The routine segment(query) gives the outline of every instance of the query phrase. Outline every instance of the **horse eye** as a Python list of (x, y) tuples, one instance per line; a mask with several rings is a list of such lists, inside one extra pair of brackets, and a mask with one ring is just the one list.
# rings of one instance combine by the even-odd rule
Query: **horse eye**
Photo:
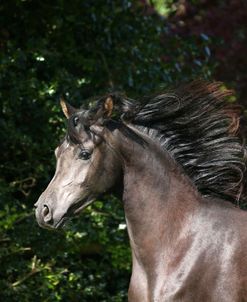
[(79, 158), (85, 160), (86, 160), (90, 159), (91, 155), (91, 153), (90, 152), (86, 150), (82, 150), (79, 154)]

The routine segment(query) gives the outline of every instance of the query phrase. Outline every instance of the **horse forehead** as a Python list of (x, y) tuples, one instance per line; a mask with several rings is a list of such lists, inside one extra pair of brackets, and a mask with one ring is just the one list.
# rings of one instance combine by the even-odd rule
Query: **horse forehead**
[(88, 126), (91, 116), (92, 115), (90, 110), (81, 110), (77, 112), (70, 117), (69, 120), (73, 122), (71, 123), (75, 122), (75, 119), (79, 119), (78, 120), (77, 124), (81, 126), (82, 126), (83, 129), (84, 126)]

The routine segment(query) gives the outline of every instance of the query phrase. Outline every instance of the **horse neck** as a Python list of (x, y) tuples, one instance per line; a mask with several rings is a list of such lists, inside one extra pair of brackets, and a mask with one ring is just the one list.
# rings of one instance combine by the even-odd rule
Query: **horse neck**
[(197, 207), (200, 196), (196, 189), (188, 178), (170, 156), (168, 153), (163, 150), (154, 142), (150, 138), (144, 137), (149, 143), (144, 147), (137, 143), (133, 142), (127, 142), (127, 138), (122, 138), (122, 142), (119, 147), (123, 158), (123, 185), (124, 183), (123, 198), (126, 219), (132, 250), (139, 261), (145, 261), (153, 256), (155, 262), (157, 259), (157, 253), (169, 248), (173, 244), (175, 245), (193, 212)]

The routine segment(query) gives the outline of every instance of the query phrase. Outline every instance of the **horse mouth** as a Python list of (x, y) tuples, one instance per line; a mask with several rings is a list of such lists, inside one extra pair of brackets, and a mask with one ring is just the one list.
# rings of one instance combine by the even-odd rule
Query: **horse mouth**
[(79, 204), (81, 205), (74, 210), (74, 215), (76, 216), (80, 214), (83, 209), (84, 209), (96, 199), (94, 198), (90, 198), (92, 199), (89, 199)]
[(92, 199), (83, 200), (70, 208), (70, 210), (62, 217), (61, 218), (53, 227), (53, 228), (58, 229), (62, 228), (69, 219), (75, 216), (78, 216), (83, 210), (84, 209), (96, 199), (94, 198), (90, 198)]
[(55, 229), (59, 229), (63, 227), (68, 219), (70, 218), (65, 216), (61, 218), (54, 226)]

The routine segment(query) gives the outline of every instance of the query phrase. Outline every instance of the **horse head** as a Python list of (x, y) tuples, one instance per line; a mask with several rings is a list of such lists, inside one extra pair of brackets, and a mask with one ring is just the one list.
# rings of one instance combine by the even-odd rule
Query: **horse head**
[(76, 109), (63, 100), (61, 102), (62, 109), (68, 121), (68, 130), (67, 134), (60, 145), (55, 149), (56, 163), (56, 170), (53, 178), (35, 205), (36, 211), (36, 218), (40, 226), (51, 228), (57, 228), (63, 225), (68, 218), (77, 214), (96, 199), (96, 197), (109, 190), (116, 182), (119, 177), (121, 171), (118, 157), (107, 138), (110, 132), (104, 125), (109, 119), (113, 110), (113, 98), (107, 97), (100, 102), (94, 110), (88, 110)]

